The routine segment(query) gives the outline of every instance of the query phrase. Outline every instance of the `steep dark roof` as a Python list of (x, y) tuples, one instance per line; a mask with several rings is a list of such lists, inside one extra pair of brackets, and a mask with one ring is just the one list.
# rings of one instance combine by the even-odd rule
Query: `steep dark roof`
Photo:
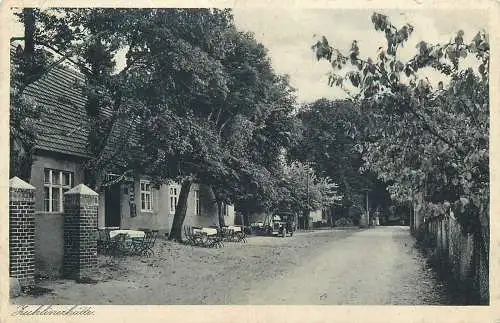
[[(89, 150), (88, 144), (89, 126), (86, 108), (87, 97), (84, 92), (85, 78), (82, 73), (73, 68), (60, 64), (54, 67), (41, 78), (26, 88), (24, 94), (29, 98), (46, 108), (40, 122), (42, 130), (38, 138), (36, 148), (40, 150), (61, 153), (69, 155), (89, 158), (94, 157)], [(113, 159), (118, 163), (123, 163), (119, 155), (127, 142), (138, 143), (140, 137), (136, 129), (138, 118), (130, 118), (126, 115), (121, 115), (113, 124), (110, 135), (100, 157), (105, 160)], [(100, 118), (114, 118), (110, 107), (103, 107), (100, 111)], [(122, 105), (126, 105), (125, 101)]]
[(88, 131), (87, 115), (85, 106), (87, 99), (83, 92), (82, 87), (85, 82), (83, 75), (77, 71), (59, 65), (54, 67), (43, 77), (27, 87), (24, 92), (26, 96), (45, 107), (47, 111), (43, 113), (41, 121), (43, 130), (38, 139), (36, 148), (42, 150), (84, 157), (91, 157), (87, 147)]
[[(126, 167), (126, 162), (122, 153), (125, 151), (128, 155), (133, 152), (125, 148), (130, 144), (138, 144), (140, 140), (140, 136), (137, 130), (137, 123), (139, 122), (138, 117), (134, 118), (120, 112), (123, 114), (118, 113), (118, 117), (113, 124), (105, 146), (102, 151), (100, 157), (105, 161), (113, 160), (113, 163), (106, 162), (106, 169), (110, 167), (112, 169), (120, 165)], [(101, 117), (110, 117), (106, 115), (111, 112), (106, 110), (101, 112)], [(122, 107), (123, 109), (126, 103), (122, 103)]]

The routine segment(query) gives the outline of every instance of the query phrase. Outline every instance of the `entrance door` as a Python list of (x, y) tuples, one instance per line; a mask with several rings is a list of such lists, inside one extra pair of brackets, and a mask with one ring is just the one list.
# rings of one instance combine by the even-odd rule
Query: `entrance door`
[(120, 194), (121, 192), (119, 183), (111, 186), (106, 187), (105, 192), (105, 227), (120, 227), (121, 212), (120, 211)]

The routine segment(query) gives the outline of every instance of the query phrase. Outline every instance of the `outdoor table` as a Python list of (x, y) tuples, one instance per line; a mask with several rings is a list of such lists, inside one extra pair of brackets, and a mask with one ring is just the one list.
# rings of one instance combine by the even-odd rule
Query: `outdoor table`
[(119, 227), (99, 227), (98, 230), (101, 230), (108, 233), (111, 231), (115, 230), (119, 230), (121, 228)]
[(197, 232), (205, 233), (209, 236), (213, 235), (217, 235), (217, 229), (211, 228), (193, 228), (193, 233), (199, 233)]
[(145, 234), (143, 231), (133, 230), (129, 230), (119, 229), (121, 230), (116, 230), (110, 231), (110, 238), (112, 238), (117, 235), (121, 233), (125, 234), (127, 237), (128, 238), (134, 239), (135, 238), (141, 238), (145, 236)]
[(114, 230), (118, 230), (121, 228), (119, 227), (102, 227), (104, 228), (100, 228), (102, 229), (110, 231)]

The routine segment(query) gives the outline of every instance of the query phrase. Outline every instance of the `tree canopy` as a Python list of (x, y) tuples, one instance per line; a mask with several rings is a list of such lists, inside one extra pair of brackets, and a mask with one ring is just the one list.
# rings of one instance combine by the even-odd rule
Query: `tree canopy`
[[(293, 141), (295, 123), (292, 114), (296, 100), (287, 78), (276, 74), (272, 68), (265, 49), (252, 35), (236, 30), (230, 10), (206, 9), (119, 9), (93, 8), (89, 9), (26, 9), (19, 13), (19, 18), (32, 33), (24, 36), (25, 44), (32, 43), (38, 48), (55, 53), (62, 60), (69, 60), (88, 77), (84, 89), (88, 98), (87, 107), (89, 135), (89, 148), (94, 156), (87, 165), (89, 181), (98, 179), (103, 172), (149, 174), (157, 184), (180, 181), (182, 185), (171, 237), (179, 240), (190, 184), (196, 180), (211, 185), (218, 203), (259, 199), (261, 205), (269, 204), (275, 175), (279, 173), (279, 158), (283, 150)], [(125, 54), (125, 66), (117, 69), (117, 56)]]
[(364, 140), (366, 121), (358, 106), (352, 100), (336, 101), (320, 99), (312, 103), (306, 105), (298, 112), (298, 117), (301, 121), (302, 131), (301, 140), (289, 151), (290, 158), (310, 162), (312, 167), (322, 176), (334, 178), (338, 181), (340, 190), (343, 194), (342, 205), (346, 207), (354, 206), (361, 210), (366, 210), (365, 195), (367, 190), (373, 191), (370, 206), (384, 208), (388, 206), (389, 198), (383, 194), (386, 192), (382, 182), (370, 171), (359, 171), (363, 165), (363, 159), (360, 148), (363, 144)]
[[(470, 42), (465, 42), (464, 31), (458, 31), (451, 42), (444, 44), (432, 44), (422, 41), (417, 46), (415, 55), (407, 61), (401, 61), (397, 53), (411, 35), (415, 27), (409, 24), (397, 27), (392, 24), (387, 16), (375, 12), (371, 18), (375, 29), (384, 33), (387, 45), (379, 48), (377, 57), (363, 58), (355, 40), (349, 53), (342, 53), (324, 37), (312, 46), (317, 58), (331, 62), (330, 85), (335, 86), (353, 87), (358, 90), (353, 96), (357, 107), (367, 118), (366, 130), (367, 139), (362, 148), (364, 168), (374, 171), (379, 178), (390, 184), (389, 190), (393, 199), (401, 201), (421, 201), (421, 205), (436, 214), (442, 213), (450, 204), (466, 230), (481, 230), (487, 235), (489, 219), (489, 163), (488, 156), (489, 102), (488, 98), (489, 54), (488, 35), (483, 31), (478, 32)], [(448, 84), (439, 83), (435, 88), (419, 71), (426, 68), (435, 70), (450, 79)], [(477, 62), (468, 68), (463, 62), (467, 56), (473, 56)]]
[(279, 207), (306, 212), (330, 207), (337, 203), (342, 197), (338, 190), (338, 185), (329, 178), (317, 176), (313, 168), (308, 165), (296, 161), (284, 167), (284, 173), (283, 182), (281, 186), (282, 197), (279, 203)]

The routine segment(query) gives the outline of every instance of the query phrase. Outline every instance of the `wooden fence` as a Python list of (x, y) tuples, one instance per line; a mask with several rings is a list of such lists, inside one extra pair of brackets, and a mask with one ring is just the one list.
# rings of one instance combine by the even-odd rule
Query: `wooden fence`
[(488, 243), (485, 243), (481, 233), (469, 233), (463, 232), (459, 223), (450, 213), (445, 215), (425, 218), (419, 227), (417, 237), (422, 244), (431, 250), (431, 258), (439, 271), (450, 284), (454, 291), (459, 297), (461, 303), (468, 304), (480, 305), (489, 303), (489, 266)]

